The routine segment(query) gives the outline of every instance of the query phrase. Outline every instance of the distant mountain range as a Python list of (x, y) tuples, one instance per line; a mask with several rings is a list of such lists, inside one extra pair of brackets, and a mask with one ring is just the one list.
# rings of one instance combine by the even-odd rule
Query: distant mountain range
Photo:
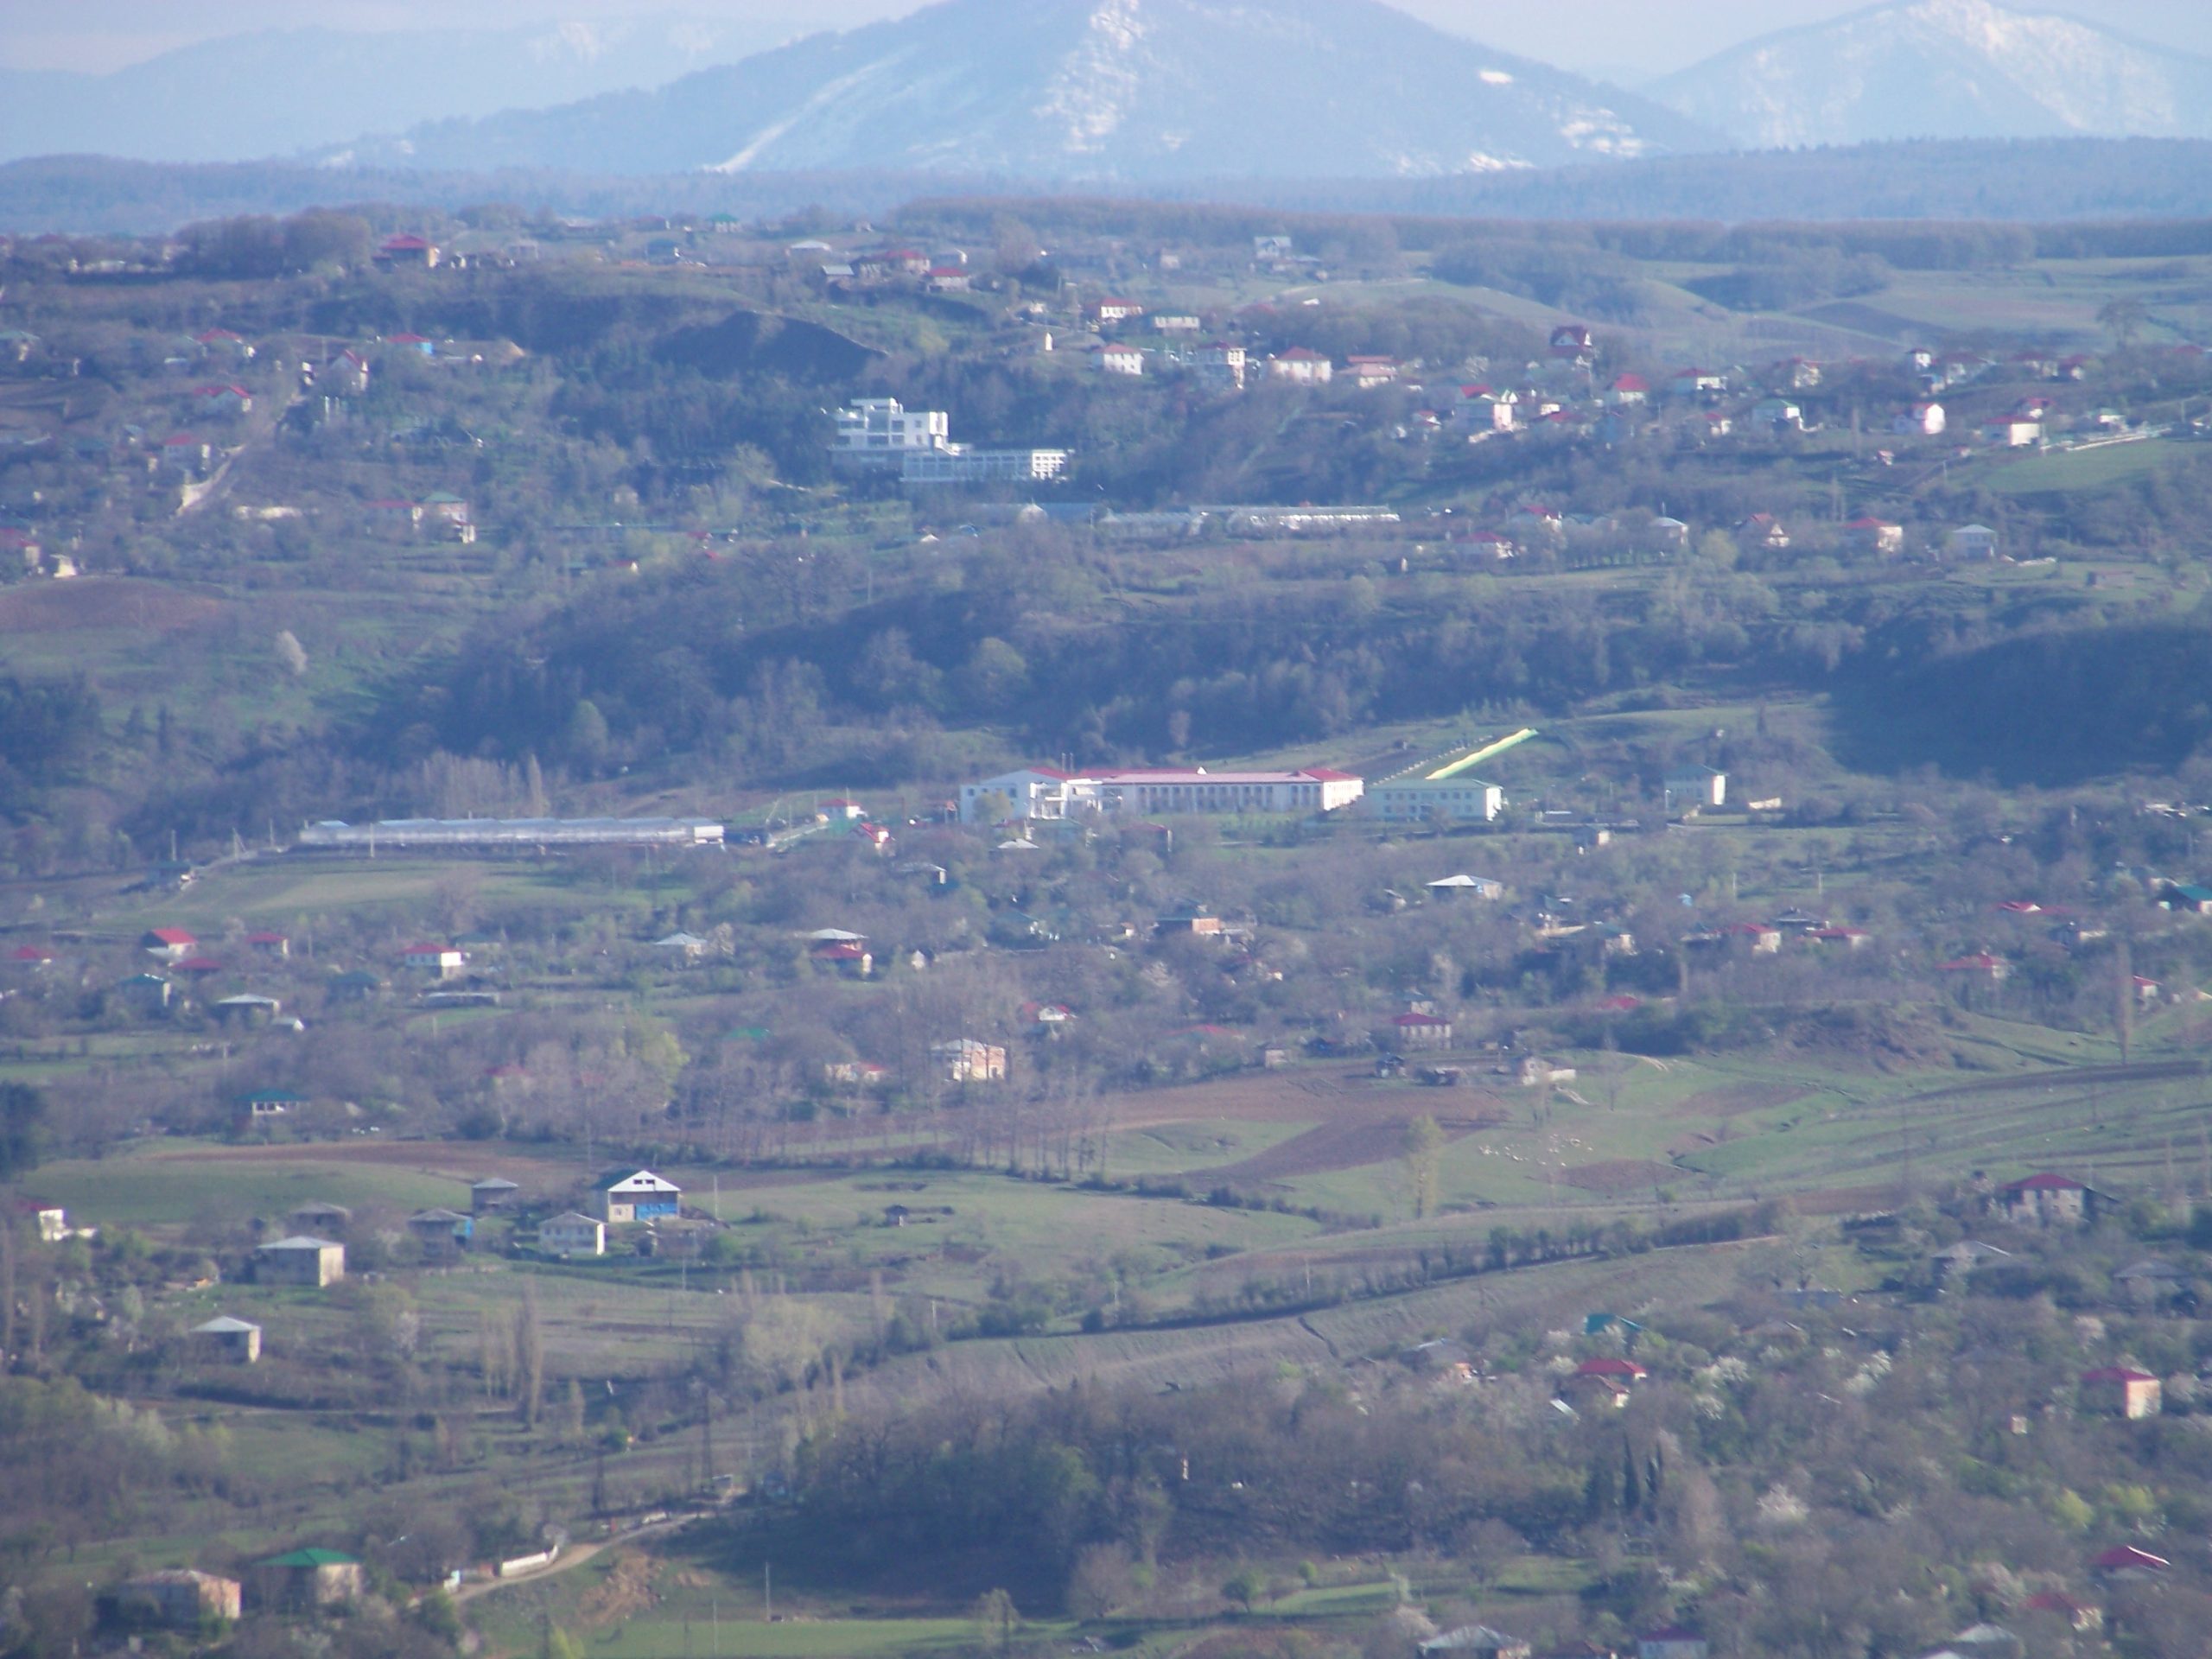
[(2009, 10), (1986, 0), (1904, 0), (1815, 25), (1783, 31), (1739, 46), (1647, 88), (1649, 95), (1750, 149), (1905, 139), (2080, 136), (2212, 137), (2212, 60), (2146, 44), (2072, 18)]
[(397, 140), (350, 145), (344, 158), (361, 164), (443, 168), (547, 168), (620, 173), (875, 169), (1136, 184), (1192, 177), (1432, 176), (1629, 159), (1715, 146), (1718, 136), (1646, 99), (1442, 33), (1374, 0), (946, 0), (899, 19), (801, 41), (732, 67), (705, 70), (652, 92), (610, 95), (559, 108), (416, 127)]
[[(1379, 0), (938, 0), (898, 20), (802, 37), (796, 11), (738, 25), (675, 15), (492, 31), (352, 35), (316, 28), (263, 32), (195, 46), (105, 77), (0, 71), (0, 157), (92, 156), (251, 165), (135, 172), (116, 162), (41, 161), (0, 184), (1, 223), (122, 226), (264, 202), (511, 199), (580, 212), (656, 191), (671, 211), (780, 202), (887, 203), (926, 193), (1084, 189), (1251, 202), (1541, 217), (1786, 214), (1789, 177), (1809, 191), (1805, 215), (2074, 217), (2104, 191), (2112, 213), (2209, 213), (2201, 147), (2097, 148), (2089, 135), (2212, 139), (2212, 60), (2146, 45), (2069, 18), (2012, 10), (1987, 0), (1907, 0), (1746, 43), (1636, 95), (1435, 30)], [(2047, 208), (2010, 171), (2023, 162), (1999, 141), (2075, 139), (2038, 164), (2060, 169)]]
[(658, 86), (713, 64), (735, 61), (804, 33), (804, 15), (795, 3), (788, 13), (741, 22), (673, 13), (605, 22), (547, 24), (508, 29), (348, 33), (318, 27), (257, 31), (186, 47), (108, 74), (0, 69), (0, 161), (39, 155), (95, 154), (155, 161), (221, 162), (288, 155), (432, 120), (569, 102), (620, 89)]

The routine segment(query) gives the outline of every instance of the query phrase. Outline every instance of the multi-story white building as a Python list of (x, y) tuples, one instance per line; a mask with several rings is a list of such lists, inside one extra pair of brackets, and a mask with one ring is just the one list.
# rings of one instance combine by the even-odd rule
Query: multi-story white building
[(1360, 799), (1364, 785), (1357, 777), (1316, 766), (1292, 772), (1211, 772), (1204, 768), (1116, 770), (1076, 774), (1048, 767), (1031, 767), (962, 786), (961, 812), (963, 822), (996, 821), (1000, 818), (1062, 819), (1087, 814), (1154, 816), (1196, 813), (1309, 814), (1335, 810)]
[(900, 476), (905, 483), (976, 483), (998, 481), (1040, 481), (1061, 477), (1071, 459), (1071, 451), (1054, 448), (973, 448), (953, 443), (938, 449), (908, 451), (901, 465)]
[(861, 398), (835, 413), (836, 432), (831, 448), (832, 465), (849, 471), (900, 471), (907, 457), (943, 450), (950, 447), (950, 413), (933, 410), (906, 410), (897, 399), (887, 397)]
[(1498, 817), (1505, 804), (1501, 786), (1471, 776), (1444, 779), (1408, 779), (1379, 783), (1365, 791), (1360, 803), (1361, 815), (1390, 822), (1492, 822)]

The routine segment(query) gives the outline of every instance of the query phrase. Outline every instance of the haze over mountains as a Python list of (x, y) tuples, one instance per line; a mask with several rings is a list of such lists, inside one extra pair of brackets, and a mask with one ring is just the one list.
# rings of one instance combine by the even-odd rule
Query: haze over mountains
[(0, 159), (80, 153), (166, 162), (306, 161), (360, 179), (519, 170), (558, 176), (844, 175), (1182, 190), (1230, 181), (1450, 180), (1752, 149), (1931, 138), (2000, 139), (2101, 135), (2212, 138), (2212, 60), (2128, 39), (2089, 23), (1971, 0), (1908, 0), (1750, 41), (1636, 94), (1441, 32), (1375, 0), (944, 0), (889, 22), (809, 35), (804, 13), (778, 13), (743, 25), (675, 14), (492, 31), (348, 35), (321, 28), (264, 31), (185, 48), (107, 76), (0, 70)]
[(1913, 137), (1971, 138), (2066, 136), (2212, 137), (2212, 60), (2146, 44), (2071, 18), (2011, 10), (1986, 0), (1905, 0), (1817, 25), (1788, 30), (1746, 43), (1651, 86), (1649, 94), (1750, 149), (1848, 143)]
[(704, 71), (651, 92), (610, 96), (569, 107), (417, 128), (398, 143), (357, 146), (355, 161), (436, 168), (552, 167), (615, 172), (886, 170), (1060, 180), (1153, 181), (1173, 177), (1426, 176), (1627, 158), (1714, 145), (1716, 137), (1648, 100), (1440, 32), (1376, 0), (949, 0), (900, 19), (806, 40), (734, 67)]
[(626, 87), (658, 86), (709, 65), (737, 60), (807, 32), (803, 11), (740, 22), (677, 13), (505, 29), (353, 34), (321, 27), (263, 30), (185, 47), (108, 74), (0, 68), (0, 162), (29, 156), (86, 153), (165, 162), (224, 162), (288, 155), (427, 121), (574, 101)]

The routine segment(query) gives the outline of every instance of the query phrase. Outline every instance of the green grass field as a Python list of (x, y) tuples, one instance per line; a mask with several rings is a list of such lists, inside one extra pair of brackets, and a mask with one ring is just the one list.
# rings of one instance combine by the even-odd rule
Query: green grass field
[(2017, 462), (1993, 464), (1986, 479), (1987, 488), (2003, 495), (2059, 494), (2094, 492), (2151, 475), (2177, 460), (2182, 448), (2168, 441), (2149, 440), (2082, 450), (2049, 453)]

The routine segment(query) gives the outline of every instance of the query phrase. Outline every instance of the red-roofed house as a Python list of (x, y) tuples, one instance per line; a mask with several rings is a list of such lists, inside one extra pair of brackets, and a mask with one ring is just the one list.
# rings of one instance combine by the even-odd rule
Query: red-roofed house
[(1391, 1023), (1395, 1041), (1406, 1047), (1450, 1047), (1452, 1037), (1452, 1026), (1448, 1019), (1428, 1014), (1410, 1012), (1395, 1016)]
[(1630, 1384), (1649, 1376), (1649, 1370), (1632, 1359), (1618, 1357), (1599, 1357), (1585, 1360), (1577, 1366), (1574, 1376), (1613, 1377)]
[(2149, 1373), (2125, 1366), (2108, 1366), (2084, 1372), (2080, 1378), (2080, 1399), (2083, 1408), (2129, 1420), (2138, 1420), (2158, 1414), (2162, 1409), (2162, 1386), (2158, 1378)]
[(2171, 1567), (2168, 1560), (2133, 1546), (2123, 1545), (2106, 1551), (2095, 1557), (2091, 1566), (2100, 1575), (2116, 1581), (2143, 1581), (2164, 1573)]
[(1550, 335), (1549, 350), (1554, 357), (1586, 362), (1594, 353), (1594, 343), (1592, 330), (1586, 326), (1577, 322), (1556, 327)]
[(41, 971), (50, 966), (54, 959), (52, 953), (39, 946), (26, 944), (16, 948), (9, 952), (6, 959), (10, 966), (19, 970)]
[(250, 412), (254, 403), (251, 395), (246, 388), (234, 383), (205, 385), (194, 389), (194, 397), (219, 404), (229, 412), (238, 414)]
[(1645, 404), (1650, 397), (1650, 386), (1644, 376), (1632, 372), (1624, 372), (1612, 382), (1606, 393), (1606, 401), (1617, 406), (1630, 406)]
[(864, 944), (850, 941), (836, 941), (816, 944), (810, 952), (810, 959), (823, 971), (835, 973), (845, 978), (863, 979), (871, 976), (873, 963), (872, 955)]
[(1997, 1194), (1997, 1205), (2006, 1218), (2023, 1224), (2053, 1225), (2082, 1225), (2093, 1217), (2099, 1196), (2092, 1189), (2072, 1177), (2048, 1173), (2042, 1173), (2005, 1185)]
[(289, 957), (289, 938), (282, 933), (271, 931), (263, 931), (248, 935), (245, 944), (258, 955), (279, 957)]
[(380, 261), (395, 265), (410, 265), (427, 270), (436, 268), (442, 257), (442, 250), (426, 238), (414, 234), (403, 234), (391, 237), (380, 245), (376, 257)]
[(441, 979), (452, 977), (461, 973), (466, 966), (466, 955), (456, 945), (432, 943), (419, 943), (407, 947), (403, 953), (404, 964), (409, 969)]
[(2012, 972), (2011, 965), (2004, 959), (1985, 951), (1944, 963), (1940, 967), (1940, 971), (1967, 980), (1980, 980), (1993, 984), (2002, 982)]
[(171, 963), (180, 962), (194, 954), (198, 944), (195, 936), (181, 929), (156, 928), (147, 931), (139, 941), (140, 948), (149, 954)]
[(1904, 533), (1903, 525), (1868, 515), (1852, 520), (1844, 526), (1847, 536), (1853, 544), (1865, 550), (1883, 554), (1896, 554), (1904, 550)]

